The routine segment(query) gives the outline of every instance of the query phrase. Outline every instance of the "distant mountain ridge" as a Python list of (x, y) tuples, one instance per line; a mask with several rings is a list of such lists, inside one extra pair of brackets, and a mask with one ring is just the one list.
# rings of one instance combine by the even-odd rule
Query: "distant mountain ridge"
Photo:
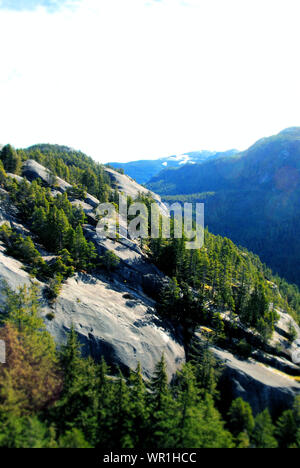
[(176, 169), (164, 169), (147, 184), (148, 188), (168, 199), (182, 201), (187, 194), (196, 201), (204, 201), (206, 214), (205, 221), (211, 231), (230, 238), (236, 243), (243, 245), (256, 253), (277, 272), (300, 285), (300, 127), (293, 127), (284, 130), (276, 135), (259, 140), (247, 150), (227, 158), (219, 158), (207, 161), (201, 164), (189, 165)]
[(150, 179), (158, 174), (163, 168), (178, 168), (188, 164), (200, 164), (209, 160), (213, 160), (224, 157), (230, 157), (238, 153), (238, 150), (232, 149), (224, 152), (208, 151), (206, 150), (190, 152), (170, 156), (153, 160), (141, 160), (124, 163), (118, 162), (110, 162), (109, 165), (114, 168), (118, 168), (123, 169), (126, 174), (134, 179), (140, 184), (144, 184), (150, 181)]
[[(296, 170), (293, 176), (297, 178), (297, 171), (299, 171), (300, 147), (300, 128), (294, 126), (293, 128), (284, 130), (276, 135), (258, 140), (255, 144), (245, 151), (233, 154), (230, 158), (218, 158), (206, 161), (199, 165), (195, 165), (192, 167), (188, 165), (175, 171), (166, 168), (150, 180), (147, 186), (161, 194), (169, 195), (195, 193), (202, 191), (208, 191), (223, 188), (231, 189), (238, 186), (243, 182), (243, 187), (253, 187), (253, 184), (261, 186), (271, 185), (275, 181), (276, 184), (280, 183), (278, 179), (281, 175), (277, 173), (276, 180), (273, 179), (279, 169), (288, 165)], [(286, 180), (288, 185), (292, 180)], [(165, 189), (164, 184), (168, 184)]]

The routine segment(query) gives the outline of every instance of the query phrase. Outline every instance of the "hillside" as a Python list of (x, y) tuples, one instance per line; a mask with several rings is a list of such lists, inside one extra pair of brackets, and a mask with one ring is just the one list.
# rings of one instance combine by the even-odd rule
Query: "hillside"
[(300, 128), (289, 128), (274, 136), (260, 140), (247, 150), (230, 158), (207, 162), (200, 165), (190, 165), (174, 170), (165, 169), (146, 186), (164, 196), (167, 201), (204, 201), (206, 206), (206, 224), (212, 232), (229, 237), (236, 243), (244, 246), (258, 254), (275, 272), (295, 283), (300, 284), (300, 234), (300, 207), (299, 203), (300, 191)]
[[(126, 176), (98, 164), (83, 154), (64, 147), (41, 146), (17, 151), (6, 145), (0, 155), (0, 305), (1, 317), (0, 338), (7, 343), (7, 364), (0, 366), (0, 446), (30, 446), (33, 440), (41, 446), (90, 446), (114, 449), (121, 446), (232, 447), (242, 444), (230, 413), (242, 414), (245, 406), (251, 422), (243, 446), (260, 446), (256, 431), (262, 418), (274, 435), (268, 445), (290, 446), (299, 444), (297, 432), (287, 443), (278, 430), (287, 418), (297, 424), (300, 367), (292, 360), (297, 348), (294, 342), (299, 336), (300, 296), (298, 289), (274, 276), (256, 255), (235, 245), (228, 239), (205, 232), (205, 246), (199, 250), (186, 250), (184, 239), (133, 239), (123, 231), (116, 239), (97, 234), (97, 207), (101, 201), (111, 201), (118, 208), (118, 194), (122, 192), (130, 205), (136, 199), (148, 206), (155, 201), (161, 216), (166, 216), (166, 208), (158, 195), (150, 192)], [(178, 429), (184, 418), (187, 430), (184, 434)]]

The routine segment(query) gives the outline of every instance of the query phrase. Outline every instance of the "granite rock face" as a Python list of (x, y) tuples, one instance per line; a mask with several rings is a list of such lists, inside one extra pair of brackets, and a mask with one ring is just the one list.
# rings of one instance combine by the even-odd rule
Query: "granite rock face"
[(224, 368), (220, 384), (221, 395), (225, 400), (228, 399), (241, 397), (250, 404), (255, 414), (259, 413), (268, 408), (273, 415), (278, 415), (284, 410), (289, 408), (293, 403), (295, 396), (300, 394), (300, 383), (291, 377), (270, 367), (252, 359), (244, 360), (238, 358), (229, 352), (212, 345), (211, 349), (217, 359), (223, 364)]
[(105, 171), (110, 178), (113, 188), (117, 189), (121, 193), (127, 196), (131, 196), (134, 199), (136, 199), (140, 193), (145, 195), (149, 194), (157, 204), (161, 214), (168, 217), (169, 213), (167, 206), (163, 203), (160, 196), (142, 186), (129, 177), (123, 174), (121, 174), (109, 168), (104, 168)]
[(154, 299), (158, 299), (162, 288), (168, 281), (168, 280), (153, 263), (151, 263), (147, 257), (142, 251), (136, 242), (125, 237), (121, 237), (114, 239), (99, 236), (94, 226), (90, 225), (84, 225), (84, 233), (87, 239), (93, 242), (98, 252), (99, 256), (103, 256), (107, 251), (113, 252), (118, 257), (120, 262), (115, 275), (123, 281), (127, 282), (132, 287), (147, 294)]
[[(274, 416), (278, 416), (282, 411), (292, 406), (295, 396), (300, 394), (300, 383), (297, 379), (300, 375), (300, 367), (292, 362), (291, 354), (294, 348), (287, 338), (289, 323), (293, 325), (299, 337), (299, 327), (290, 315), (280, 310), (276, 310), (279, 316), (272, 338), (268, 344), (264, 344), (264, 350), (261, 349), (261, 342), (259, 343), (257, 334), (253, 329), (249, 329), (236, 320), (237, 329), (240, 329), (240, 339), (244, 336), (254, 349), (249, 359), (243, 359), (227, 350), (214, 346), (209, 347), (224, 369), (219, 384), (221, 396), (221, 404), (236, 398), (241, 397), (250, 404), (255, 414), (259, 413), (268, 408)], [(194, 335), (202, 343), (206, 339), (200, 328)], [(227, 312), (221, 315), (225, 322), (229, 320), (229, 316)], [(280, 352), (276, 350), (280, 344)], [(229, 407), (222, 408), (227, 411)]]
[(25, 179), (24, 178), (15, 174), (11, 173), (6, 173), (8, 177), (9, 177), (15, 180), (20, 183), (21, 182)]
[[(5, 255), (5, 248), (0, 244), (0, 284), (6, 283), (11, 289), (16, 290), (24, 285), (29, 286), (32, 282), (30, 276), (22, 269), (23, 267), (22, 263), (12, 258)], [(0, 307), (3, 302), (3, 298), (0, 292)], [(1, 307), (0, 310), (1, 313)]]
[[(184, 347), (169, 324), (161, 322), (155, 313), (155, 303), (144, 294), (129, 288), (128, 286), (115, 279), (108, 280), (103, 277), (97, 277), (85, 274), (77, 274), (64, 284), (60, 295), (52, 307), (41, 297), (41, 310), (48, 330), (59, 345), (64, 343), (73, 323), (83, 347), (83, 354), (92, 356), (99, 361), (102, 355), (112, 365), (119, 365), (124, 371), (136, 368), (138, 361), (141, 364), (144, 376), (150, 378), (155, 365), (164, 353), (167, 362), (169, 378), (181, 367), (185, 360)], [(0, 245), (0, 280), (7, 283), (9, 287), (15, 290), (24, 285), (30, 285), (33, 281), (23, 269), (22, 263), (5, 255), (3, 246)], [(42, 293), (45, 284), (35, 281), (39, 285)], [(0, 292), (0, 307), (3, 300)]]
[[(275, 326), (275, 330), (271, 342), (272, 346), (279, 346), (283, 353), (286, 357), (291, 358), (293, 353), (296, 349), (295, 341), (300, 339), (300, 328), (293, 318), (289, 314), (279, 310), (277, 310), (277, 314), (279, 315), (279, 319)], [(292, 344), (289, 338), (290, 326), (295, 332), (295, 340)]]
[(92, 195), (88, 193), (86, 195), (85, 201), (86, 203), (94, 208), (97, 208), (99, 204), (100, 203), (98, 199)]
[(75, 199), (77, 200), (72, 200), (71, 203), (74, 206), (81, 208), (84, 212), (86, 216), (88, 223), (90, 223), (92, 225), (96, 225), (97, 223), (97, 218), (93, 207), (89, 204), (81, 200), (79, 200)]
[[(50, 170), (46, 168), (34, 160), (27, 160), (23, 165), (22, 173), (25, 178), (29, 181), (40, 179), (45, 185), (50, 186), (54, 188), (52, 191), (53, 195), (64, 192), (73, 186), (67, 182), (59, 177), (53, 175)], [(86, 205), (91, 210), (95, 209), (100, 203), (98, 199), (91, 195), (92, 194), (87, 193), (84, 201)], [(23, 178), (11, 174), (9, 175), (19, 181)]]
[[(135, 369), (139, 361), (145, 377), (150, 378), (155, 365), (164, 353), (166, 360), (170, 379), (185, 361), (185, 354), (183, 346), (175, 335), (167, 325), (160, 321), (155, 313), (154, 304), (144, 295), (127, 287), (118, 281), (109, 282), (103, 278), (96, 278), (88, 275), (80, 274), (68, 280), (63, 289), (55, 305), (55, 318), (47, 323), (47, 328), (60, 344), (64, 342), (66, 333), (73, 323), (83, 346), (84, 354), (93, 356), (97, 361), (103, 355), (109, 363), (120, 366), (125, 372), (128, 368)], [(46, 306), (44, 313), (48, 310)]]
[(63, 192), (72, 186), (65, 181), (53, 175), (50, 170), (46, 168), (34, 160), (26, 160), (23, 166), (22, 175), (30, 181), (32, 181), (36, 179), (40, 179), (45, 185), (55, 185), (59, 190)]

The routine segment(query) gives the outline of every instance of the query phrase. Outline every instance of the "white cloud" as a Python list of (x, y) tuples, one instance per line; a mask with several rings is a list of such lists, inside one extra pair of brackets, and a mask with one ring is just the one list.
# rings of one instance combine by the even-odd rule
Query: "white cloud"
[(44, 8), (20, 12), (0, 10), (0, 35), (1, 53), (0, 76), (0, 142), (23, 146), (39, 142), (48, 142), (64, 144), (79, 148), (101, 161), (157, 157), (203, 149), (222, 150), (234, 147), (245, 148), (259, 138), (292, 125), (300, 125), (299, 65), (298, 52), (300, 33), (298, 22), (300, 7), (298, 0), (208, 0), (82, 0), (76, 9), (65, 8), (50, 15)]

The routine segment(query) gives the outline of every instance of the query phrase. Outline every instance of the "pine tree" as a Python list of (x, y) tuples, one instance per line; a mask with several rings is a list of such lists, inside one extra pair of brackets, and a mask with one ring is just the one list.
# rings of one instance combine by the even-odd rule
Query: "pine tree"
[(240, 315), (244, 314), (249, 298), (250, 281), (248, 275), (246, 271), (246, 268), (242, 268), (242, 272), (237, 276), (240, 276), (239, 281), (239, 286), (237, 289), (235, 297), (235, 312), (239, 315)]
[(97, 421), (97, 438), (96, 447), (108, 447), (111, 442), (111, 438), (110, 431), (113, 426), (114, 422), (114, 417), (113, 413), (112, 408), (114, 408), (114, 398), (115, 394), (114, 390), (114, 386), (112, 382), (108, 377), (110, 370), (102, 356), (98, 371), (98, 383), (97, 396), (98, 400)]
[(76, 229), (72, 240), (72, 244), (70, 250), (74, 263), (77, 268), (82, 269), (89, 268), (93, 259), (97, 256), (95, 248), (92, 242), (87, 242), (83, 234), (81, 225), (78, 225)]
[(212, 396), (208, 394), (206, 394), (203, 400), (193, 411), (198, 411), (198, 419), (202, 420), (201, 424), (198, 423), (198, 427), (195, 432), (198, 436), (198, 443), (197, 447), (202, 448), (231, 448), (234, 446), (231, 434), (224, 427), (224, 422), (223, 422), (220, 414), (215, 407)]
[(264, 285), (259, 281), (255, 286), (254, 290), (251, 294), (250, 299), (246, 308), (244, 312), (242, 313), (241, 318), (245, 323), (251, 326), (256, 327), (260, 319), (264, 319), (264, 318), (267, 313), (269, 309), (269, 305), (266, 294)]
[(83, 172), (81, 182), (84, 187), (91, 193), (95, 195), (97, 195), (98, 191), (98, 181), (97, 176), (91, 169), (87, 169)]
[(209, 341), (201, 342), (197, 338), (192, 340), (189, 351), (189, 358), (195, 369), (195, 374), (198, 388), (199, 388), (202, 395), (207, 393), (211, 395), (216, 398), (218, 395), (217, 385), (219, 376), (221, 372), (221, 368), (218, 364), (212, 352), (210, 351), (209, 346), (210, 345)]
[(255, 425), (253, 416), (251, 406), (240, 397), (233, 401), (229, 410), (228, 415), (228, 426), (232, 434), (237, 437), (240, 433), (245, 432), (250, 436)]
[(169, 388), (164, 355), (162, 357), (155, 367), (154, 373), (151, 379), (150, 384), (151, 394), (149, 395), (150, 411), (150, 416), (149, 423), (151, 431), (146, 442), (148, 446), (151, 446), (159, 448), (165, 448), (174, 446), (174, 429), (176, 426), (176, 422), (178, 413), (177, 404), (173, 399)]
[(197, 442), (198, 433), (197, 428), (197, 423), (200, 423), (197, 412), (195, 412), (195, 408), (199, 402), (199, 392), (193, 367), (191, 363), (187, 363), (178, 374), (177, 395), (177, 399), (179, 404), (180, 418), (176, 432), (176, 448), (193, 447)]
[(32, 227), (35, 232), (40, 236), (41, 240), (47, 244), (48, 231), (47, 226), (47, 217), (45, 209), (43, 206), (35, 206), (34, 211), (32, 217)]
[(115, 447), (128, 448), (134, 448), (133, 441), (131, 435), (133, 428), (133, 416), (132, 412), (133, 408), (130, 399), (130, 393), (123, 375), (120, 370), (118, 381), (116, 387), (116, 391), (114, 401), (114, 408), (113, 412), (114, 418), (114, 425), (110, 434), (112, 438), (111, 444)]
[(156, 364), (153, 376), (152, 376), (150, 385), (152, 392), (151, 400), (152, 402), (152, 406), (155, 410), (159, 411), (163, 408), (164, 400), (169, 394), (168, 381), (165, 358), (163, 353), (161, 360)]
[(98, 415), (98, 396), (97, 373), (97, 368), (91, 358), (85, 359), (81, 358), (81, 347), (77, 336), (73, 325), (68, 336), (67, 344), (63, 346), (60, 355), (61, 364), (64, 371), (64, 384), (62, 393), (59, 401), (53, 411), (52, 417), (61, 434), (68, 428), (75, 428), (79, 429), (90, 443), (96, 444), (98, 433), (97, 427)]
[(68, 336), (67, 343), (62, 347), (61, 352), (60, 359), (62, 367), (64, 370), (64, 392), (66, 392), (75, 384), (77, 375), (80, 371), (82, 363), (81, 358), (81, 346), (78, 340), (77, 334), (75, 330), (73, 323), (70, 330)]
[(242, 432), (236, 436), (236, 448), (250, 448), (251, 446), (251, 444), (249, 436), (246, 432)]
[(76, 428), (72, 428), (71, 430), (67, 430), (64, 434), (65, 435), (60, 436), (58, 444), (59, 448), (92, 448), (92, 446), (86, 441), (82, 432)]
[(143, 447), (147, 432), (147, 425), (149, 414), (146, 402), (147, 396), (146, 387), (144, 383), (142, 375), (142, 370), (139, 362), (135, 372), (131, 371), (129, 380), (130, 390), (130, 400), (132, 405), (132, 409), (131, 409), (133, 421), (132, 425), (131, 436), (132, 441), (135, 448), (139, 447)]
[(269, 412), (266, 408), (262, 413), (258, 414), (255, 419), (255, 426), (252, 433), (251, 438), (252, 442), (256, 448), (277, 448), (278, 444), (274, 436), (275, 428), (272, 422), (272, 420)]
[(2, 162), (0, 158), (0, 187), (5, 187), (6, 185), (7, 180), (7, 176)]
[(195, 249), (190, 251), (189, 256), (189, 260), (188, 271), (187, 273), (190, 279), (190, 284), (195, 288), (199, 288), (199, 287), (201, 283), (200, 279), (201, 277), (201, 260), (200, 251), (199, 249)]
[(48, 432), (46, 424), (42, 423), (36, 416), (28, 417), (16, 417), (12, 414), (8, 414), (0, 432), (0, 447), (5, 448), (43, 448), (47, 446), (47, 440)]
[(158, 309), (161, 315), (164, 316), (176, 319), (178, 320), (180, 310), (179, 309), (180, 289), (177, 282), (176, 278), (172, 278), (169, 282), (162, 290), (160, 295), (160, 299), (158, 305)]
[(100, 257), (100, 260), (105, 269), (109, 272), (110, 272), (117, 268), (120, 262), (120, 259), (114, 252), (110, 251), (106, 251), (104, 255), (105, 256)]
[(278, 420), (276, 426), (276, 430), (275, 432), (280, 448), (288, 448), (296, 444), (296, 438), (298, 429), (293, 410), (285, 410), (281, 416)]
[(5, 170), (10, 173), (18, 174), (20, 173), (21, 165), (22, 162), (20, 157), (11, 145), (7, 145), (3, 147), (1, 152), (0, 157), (3, 163), (4, 167)]

